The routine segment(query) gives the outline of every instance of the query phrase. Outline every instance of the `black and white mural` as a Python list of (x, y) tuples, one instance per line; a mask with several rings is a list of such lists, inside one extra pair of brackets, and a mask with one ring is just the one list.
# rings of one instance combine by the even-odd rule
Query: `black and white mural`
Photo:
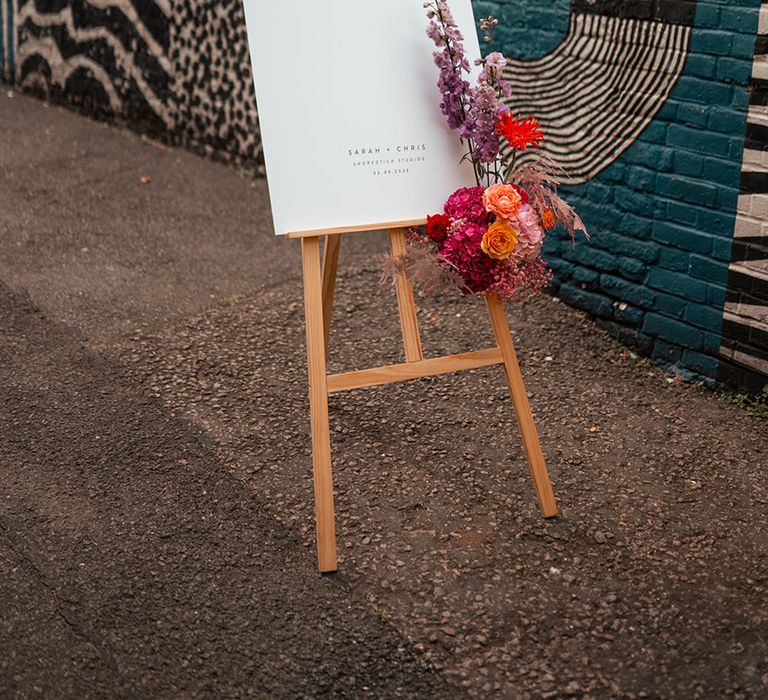
[(16, 23), (18, 38), (16, 54), (17, 80), (25, 89), (78, 105), (90, 113), (103, 116), (119, 115), (147, 131), (157, 133), (173, 130), (175, 123), (171, 102), (172, 68), (167, 55), (171, 7), (170, 0), (148, 0), (139, 4), (126, 0), (75, 0), (64, 2), (53, 0), (18, 0)]
[(241, 0), (141, 0), (13, 0), (19, 4), (15, 12), (16, 37), (16, 80), (23, 88), (49, 98), (67, 102), (99, 117), (116, 117), (141, 130), (205, 152), (256, 165), (260, 159), (260, 146)]
[[(149, 132), (173, 136), (173, 141), (196, 146), (209, 153), (223, 152), (256, 162), (261, 158), (241, 0), (21, 0), (0, 0), (17, 3), (15, 20), (18, 45), (16, 52), (17, 78), (23, 87), (47, 96), (62, 97), (96, 115), (116, 115)], [(585, 182), (616, 159), (635, 140), (665, 102), (684, 65), (696, 4), (689, 0), (660, 0), (654, 3), (613, 0), (572, 0), (568, 35), (555, 50), (535, 61), (513, 60), (506, 73), (515, 92), (510, 104), (515, 111), (537, 114), (548, 136), (547, 147), (564, 166), (568, 183)]]
[[(195, 146), (209, 154), (224, 153), (247, 162), (260, 162), (260, 147), (241, 2), (234, 0), (0, 0), (15, 3), (17, 81), (26, 89), (72, 103), (95, 115), (117, 116), (150, 133), (170, 135), (174, 142)], [(548, 136), (547, 147), (565, 167), (567, 182), (584, 183), (620, 156), (646, 127), (664, 103), (684, 66), (696, 4), (688, 0), (660, 0), (656, 2), (624, 2), (620, 0), (572, 0), (568, 34), (555, 50), (535, 61), (513, 60), (507, 72), (516, 96), (509, 102), (515, 111), (537, 114)]]
[(650, 123), (664, 104), (682, 72), (688, 50), (695, 10), (695, 2), (664, 0), (657, 2), (624, 2), (617, 0), (572, 0), (568, 34), (555, 50), (536, 60), (512, 60), (505, 75), (513, 87), (513, 97), (508, 101), (514, 112), (537, 115), (547, 136), (545, 147), (565, 169), (565, 181), (574, 184), (586, 182), (618, 158)]
[(174, 0), (172, 21), (169, 30), (169, 57), (174, 78), (173, 97), (176, 140), (186, 145), (193, 145), (208, 155), (221, 154), (250, 166), (261, 164), (261, 148), (242, 0)]

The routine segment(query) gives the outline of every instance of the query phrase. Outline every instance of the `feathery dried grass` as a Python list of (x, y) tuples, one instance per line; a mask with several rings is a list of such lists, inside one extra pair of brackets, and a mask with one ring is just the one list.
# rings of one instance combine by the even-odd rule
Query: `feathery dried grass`
[(409, 234), (407, 255), (395, 257), (391, 255), (384, 256), (382, 281), (393, 280), (400, 274), (405, 272), (411, 281), (425, 293), (431, 296), (435, 296), (447, 292), (460, 292), (465, 295), (468, 291), (466, 284), (457, 272), (441, 261), (431, 244), (425, 240), (423, 236), (416, 234)]
[(583, 220), (567, 202), (558, 195), (559, 176), (564, 170), (548, 155), (542, 152), (537, 152), (534, 158), (529, 159), (513, 172), (513, 178), (517, 184), (525, 190), (533, 207), (539, 211), (549, 209), (553, 212), (556, 222), (564, 226), (573, 240), (577, 231), (582, 231), (589, 240), (589, 235)]

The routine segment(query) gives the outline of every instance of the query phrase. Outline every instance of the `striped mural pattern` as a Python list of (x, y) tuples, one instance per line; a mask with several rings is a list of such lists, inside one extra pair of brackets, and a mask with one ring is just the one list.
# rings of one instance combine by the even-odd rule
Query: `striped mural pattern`
[(13, 73), (11, 82), (32, 93), (55, 102), (64, 102), (99, 118), (123, 120), (143, 132), (195, 148), (199, 152), (225, 155), (253, 168), (261, 165), (261, 146), (241, 0), (218, 0), (214, 3), (193, 0), (7, 0), (0, 0), (0, 61)]
[(737, 219), (735, 227), (722, 334), (721, 355), (729, 360), (721, 369), (722, 379), (738, 382), (759, 391), (768, 373), (768, 0), (764, 0), (761, 7), (758, 33), (750, 87), (750, 97)]
[(590, 13), (572, 13), (568, 35), (553, 52), (535, 61), (511, 61), (505, 73), (513, 88), (513, 95), (507, 102), (515, 113), (536, 114), (547, 136), (545, 150), (563, 166), (565, 173), (564, 182), (576, 184), (588, 181), (613, 162), (630, 146), (663, 106), (683, 70), (692, 28), (684, 24)]
[[(17, 48), (15, 55), (17, 81), (25, 88), (47, 95), (55, 92), (76, 94), (88, 111), (109, 115), (128, 115), (133, 121), (151, 124), (158, 133), (174, 128), (174, 119), (168, 106), (172, 68), (168, 55), (168, 27), (171, 15), (170, 0), (150, 0), (136, 4), (128, 0), (86, 0), (81, 3), (39, 3), (34, 0), (14, 0), (18, 5), (15, 13)], [(84, 87), (79, 91), (74, 87), (79, 84)]]

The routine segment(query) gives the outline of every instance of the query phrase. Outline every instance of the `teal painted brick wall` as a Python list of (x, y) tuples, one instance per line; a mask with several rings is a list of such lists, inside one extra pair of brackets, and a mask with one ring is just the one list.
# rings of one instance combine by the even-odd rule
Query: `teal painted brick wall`
[(528, 59), (536, 58), (553, 50), (560, 44), (568, 31), (571, 6), (570, 0), (545, 0), (541, 2), (500, 1), (486, 0), (473, 0), (474, 11), (477, 18), (493, 15), (501, 20), (496, 36), (506, 55), (517, 58)]
[[(682, 373), (714, 380), (718, 374), (721, 332), (739, 190), (752, 65), (760, 4), (758, 0), (699, 1), (695, 2), (688, 54), (681, 74), (665, 103), (631, 146), (612, 163), (585, 183), (564, 187), (563, 192), (580, 213), (590, 228), (591, 241), (573, 246), (565, 234), (550, 236), (544, 252), (556, 274), (555, 288), (564, 301), (592, 313), (623, 340), (635, 345), (659, 362), (676, 367)], [(477, 16), (497, 15), (508, 24), (499, 36), (505, 56), (531, 60), (546, 55), (567, 35), (571, 2), (475, 2)], [(638, 4), (615, 2), (615, 16)]]

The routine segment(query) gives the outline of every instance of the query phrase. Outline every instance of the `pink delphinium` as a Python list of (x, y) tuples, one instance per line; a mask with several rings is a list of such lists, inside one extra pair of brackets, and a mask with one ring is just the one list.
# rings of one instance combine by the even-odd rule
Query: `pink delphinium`
[[(455, 21), (446, 0), (429, 0), (423, 3), (430, 21), (426, 33), (439, 49), (432, 55), (439, 70), (438, 85), (442, 99), (440, 107), (451, 129), (457, 129), (469, 148), (468, 156), (472, 163), (478, 185), (484, 181), (488, 184), (501, 179), (501, 171), (499, 163), (500, 143), (497, 127), (501, 116), (509, 111), (502, 99), (511, 96), (511, 86), (503, 77), (503, 70), (508, 61), (500, 52), (492, 52), (484, 59), (478, 59), (477, 63), (483, 67), (475, 87), (471, 87), (467, 79), (470, 73), (470, 66), (466, 56), (463, 42), (464, 38)], [(491, 17), (483, 21), (482, 25), (487, 33), (487, 43), (492, 44), (493, 29), (499, 21)]]
[(441, 109), (446, 118), (451, 129), (462, 129), (466, 120), (469, 84), (464, 78), (464, 74), (470, 72), (470, 66), (465, 54), (462, 35), (445, 0), (436, 0), (432, 2), (425, 2), (424, 7), (428, 9), (429, 22), (427, 33), (439, 50), (432, 55), (439, 70), (438, 86), (442, 97)]
[[(499, 157), (500, 143), (497, 126), (502, 115), (509, 111), (508, 107), (502, 102), (502, 98), (511, 96), (511, 84), (503, 78), (503, 70), (508, 61), (501, 53), (493, 52), (484, 59), (478, 59), (478, 64), (484, 66), (478, 78), (477, 87), (470, 89), (468, 95), (468, 115), (461, 132), (463, 137), (473, 142), (475, 159), (486, 164), (496, 164)], [(494, 170), (495, 181), (500, 180)]]
[(503, 78), (503, 71), (509, 62), (500, 52), (491, 52), (484, 59), (480, 59), (483, 69), (478, 77), (478, 84), (486, 84), (496, 89), (502, 97), (510, 97), (512, 93), (511, 84)]
[(481, 84), (470, 91), (468, 99), (469, 107), (467, 117), (461, 130), (462, 136), (474, 144), (474, 158), (482, 163), (493, 164), (498, 160), (500, 145), (500, 140), (496, 129), (500, 116), (509, 110), (499, 101), (496, 88), (487, 84)]

